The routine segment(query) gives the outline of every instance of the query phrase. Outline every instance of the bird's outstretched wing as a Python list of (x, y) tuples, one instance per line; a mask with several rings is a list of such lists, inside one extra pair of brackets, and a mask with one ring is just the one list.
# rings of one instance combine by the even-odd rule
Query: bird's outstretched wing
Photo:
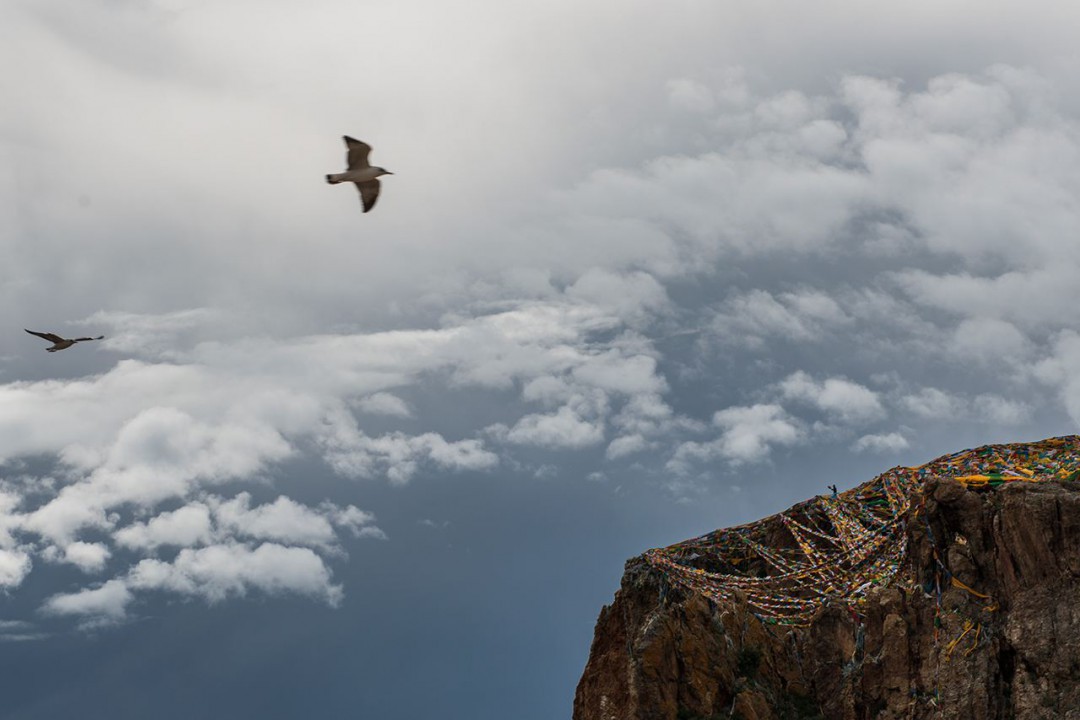
[(78, 338), (74, 339), (75, 342), (90, 341), (104, 339), (104, 336), (100, 336), (96, 337), (86, 337)]
[(23, 329), (28, 333), (39, 337), (47, 340), (54, 343), (58, 343), (63, 341), (63, 339), (57, 335), (52, 333), (45, 333), (33, 331), (27, 329)]
[(380, 190), (380, 182), (377, 178), (369, 181), (354, 183), (358, 188), (363, 206), (363, 212), (367, 212), (373, 208), (378, 198)]
[(368, 144), (345, 135), (344, 140), (348, 149), (347, 156), (347, 164), (348, 170), (357, 170), (370, 167), (368, 158), (372, 148)]

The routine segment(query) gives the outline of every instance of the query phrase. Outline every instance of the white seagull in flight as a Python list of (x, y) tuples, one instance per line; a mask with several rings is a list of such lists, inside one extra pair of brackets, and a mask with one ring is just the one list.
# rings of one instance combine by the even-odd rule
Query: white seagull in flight
[(326, 175), (326, 181), (331, 184), (335, 184), (343, 182), (352, 182), (356, 184), (360, 194), (364, 213), (370, 211), (376, 203), (380, 190), (380, 182), (377, 178), (383, 175), (394, 174), (380, 167), (374, 167), (369, 164), (368, 158), (372, 148), (366, 143), (345, 135), (344, 140), (348, 149), (347, 156), (347, 170), (342, 173)]

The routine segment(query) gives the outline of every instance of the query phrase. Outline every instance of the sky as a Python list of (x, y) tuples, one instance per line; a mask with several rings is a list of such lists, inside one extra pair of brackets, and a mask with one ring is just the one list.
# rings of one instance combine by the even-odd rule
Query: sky
[[(0, 6), (0, 660), (4, 718), (375, 717), (567, 719), (600, 607), (611, 602), (626, 560), (651, 548), (773, 514), (834, 484), (847, 489), (887, 469), (973, 446), (1076, 433), (1080, 418), (1080, 8), (1060, 0), (914, 0), (904, 3), (760, 1), (522, 0), (9, 0)], [(355, 189), (323, 180), (344, 168), (343, 134), (371, 143), (373, 163), (389, 169), (377, 207), (363, 215)], [(107, 338), (53, 354), (23, 329)]]

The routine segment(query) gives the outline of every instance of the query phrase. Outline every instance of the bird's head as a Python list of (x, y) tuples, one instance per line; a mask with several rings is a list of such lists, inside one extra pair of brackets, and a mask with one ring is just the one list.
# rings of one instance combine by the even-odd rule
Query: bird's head
[(381, 167), (375, 167), (374, 170), (377, 171), (377, 176), (388, 175), (395, 174)]

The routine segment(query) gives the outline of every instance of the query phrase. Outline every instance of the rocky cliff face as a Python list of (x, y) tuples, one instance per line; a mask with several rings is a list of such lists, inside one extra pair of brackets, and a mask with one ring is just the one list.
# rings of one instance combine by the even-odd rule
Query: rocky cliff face
[[(949, 473), (960, 453), (905, 472), (910, 482), (896, 504), (895, 537), (865, 557), (852, 561), (853, 548), (836, 529), (845, 521), (826, 505), (836, 527), (797, 507), (761, 526), (739, 528), (757, 555), (734, 558), (726, 535), (707, 536), (709, 543), (681, 544), (661, 562), (650, 553), (630, 560), (613, 604), (601, 610), (589, 659), (575, 696), (573, 720), (653, 720), (822, 718), (852, 720), (897, 718), (1018, 719), (1080, 718), (1080, 489), (1076, 469), (1080, 438), (1069, 437), (1031, 445), (979, 448), (971, 458), (989, 458), (979, 472)], [(847, 559), (853, 577), (892, 550), (896, 567), (873, 574), (879, 582), (843, 585), (845, 574), (825, 572), (821, 567)], [(834, 502), (857, 508), (869, 496), (852, 491)], [(886, 528), (864, 518), (848, 533)], [(815, 547), (798, 528), (822, 530)], [(769, 601), (762, 586), (777, 596)], [(789, 527), (787, 539), (777, 529)]]

